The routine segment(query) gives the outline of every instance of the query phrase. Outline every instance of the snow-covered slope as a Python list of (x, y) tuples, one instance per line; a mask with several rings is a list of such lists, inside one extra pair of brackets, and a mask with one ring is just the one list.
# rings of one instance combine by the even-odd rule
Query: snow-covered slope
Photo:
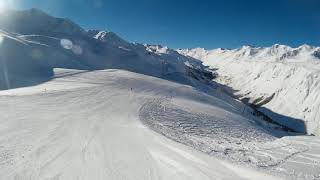
[(291, 137), (277, 138), (277, 131), (262, 126), (249, 115), (243, 116), (242, 107), (236, 104), (230, 104), (217, 97), (207, 95), (191, 87), (152, 77), (121, 70), (86, 71), (55, 69), (55, 79), (37, 86), (9, 90), (0, 92), (0, 145), (0, 179), (59, 179), (63, 180), (82, 179), (137, 179), (141, 180), (148, 179), (193, 179), (209, 180), (216, 179), (258, 179), (295, 178), (312, 179), (318, 177), (320, 172), (319, 161), (319, 139), (311, 137)]
[[(179, 50), (180, 53), (203, 60), (204, 64), (216, 69), (220, 76), (217, 80), (235, 90), (234, 94), (251, 103), (259, 106), (261, 111), (283, 124), (301, 131), (305, 130), (310, 134), (320, 134), (320, 71), (320, 48), (305, 45), (295, 48), (283, 45), (275, 45), (268, 48), (258, 48), (247, 46), (237, 49), (232, 50), (224, 49), (217, 49), (209, 51), (200, 48), (191, 50)], [(306, 127), (301, 126), (299, 122), (304, 122)]]
[(305, 136), (294, 136), (299, 134), (285, 131), (284, 127), (265, 121), (251, 108), (225, 94), (217, 83), (213, 82), (214, 74), (196, 58), (187, 57), (170, 48), (154, 45), (130, 43), (111, 32), (94, 30), (85, 31), (70, 20), (52, 17), (37, 9), (26, 11), (1, 11), (0, 16), (0, 88), (9, 90), (0, 91), (0, 179), (112, 179), (184, 179), (274, 179), (278, 178), (301, 179), (313, 179), (319, 177), (319, 138)]

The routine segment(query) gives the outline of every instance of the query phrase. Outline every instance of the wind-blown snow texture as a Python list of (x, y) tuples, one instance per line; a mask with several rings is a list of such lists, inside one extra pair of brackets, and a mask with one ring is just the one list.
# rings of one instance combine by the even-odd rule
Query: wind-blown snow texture
[[(277, 121), (299, 131), (304, 131), (304, 129), (310, 134), (320, 135), (320, 48), (304, 45), (297, 48), (281, 45), (275, 45), (268, 48), (258, 48), (247, 46), (237, 49), (232, 50), (224, 49), (217, 49), (209, 51), (200, 48), (191, 50), (179, 50), (180, 53), (189, 56), (202, 60), (205, 64), (217, 69), (219, 75), (218, 82), (226, 85), (236, 90), (235, 95), (240, 96), (242, 99), (249, 98), (249, 102), (259, 106), (260, 110)], [(297, 123), (291, 123), (295, 121), (305, 122), (305, 128)]]
[(289, 136), (298, 135), (284, 131), (280, 126), (263, 121), (261, 117), (254, 116), (254, 110), (224, 93), (218, 84), (212, 81), (215, 75), (197, 59), (181, 55), (177, 51), (157, 45), (144, 45), (127, 42), (112, 32), (91, 30), (85, 31), (70, 20), (52, 17), (37, 9), (26, 11), (6, 11), (1, 13), (0, 20), (0, 71), (1, 89), (8, 89), (0, 92), (0, 179), (115, 179), (184, 179), (274, 179), (278, 178), (301, 179), (314, 179), (320, 176), (319, 138), (309, 136)]

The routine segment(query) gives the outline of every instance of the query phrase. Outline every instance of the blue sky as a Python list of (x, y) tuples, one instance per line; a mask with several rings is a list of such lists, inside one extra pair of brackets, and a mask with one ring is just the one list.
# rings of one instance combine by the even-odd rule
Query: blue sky
[(186, 48), (203, 47), (208, 49), (220, 47), (229, 48), (239, 47), (242, 45), (269, 46), (276, 43), (297, 46), (303, 44), (320, 45), (320, 0), (202, 0), (12, 0), (11, 7), (19, 9), (24, 9), (34, 7), (42, 9), (55, 16), (64, 17), (68, 17), (86, 29), (105, 29), (115, 32), (127, 40), (136, 42), (166, 45), (173, 48)]

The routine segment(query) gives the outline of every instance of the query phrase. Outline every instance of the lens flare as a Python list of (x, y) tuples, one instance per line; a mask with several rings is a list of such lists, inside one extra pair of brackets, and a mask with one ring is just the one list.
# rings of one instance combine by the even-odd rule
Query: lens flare
[(0, 46), (3, 42), (4, 38), (0, 33)]
[(61, 46), (66, 49), (71, 50), (73, 48), (73, 44), (72, 41), (71, 41), (67, 39), (61, 39), (60, 42)]
[(81, 55), (83, 52), (82, 48), (78, 45), (74, 45), (72, 49), (72, 52), (77, 55)]
[(8, 8), (8, 2), (5, 0), (1, 0), (0, 3), (0, 11), (4, 10), (4, 9)]

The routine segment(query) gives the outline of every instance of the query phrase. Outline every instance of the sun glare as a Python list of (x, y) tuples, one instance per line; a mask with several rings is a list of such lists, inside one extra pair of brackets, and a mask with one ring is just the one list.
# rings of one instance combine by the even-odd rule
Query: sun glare
[(0, 32), (0, 45), (1, 45), (4, 39), (4, 38), (1, 34)]
[(7, 9), (11, 9), (11, 8), (15, 7), (15, 6), (17, 2), (14, 0), (0, 0), (0, 12)]
[(6, 7), (6, 3), (7, 5), (6, 1), (2, 1), (4, 0), (0, 1), (0, 11), (4, 10)]

